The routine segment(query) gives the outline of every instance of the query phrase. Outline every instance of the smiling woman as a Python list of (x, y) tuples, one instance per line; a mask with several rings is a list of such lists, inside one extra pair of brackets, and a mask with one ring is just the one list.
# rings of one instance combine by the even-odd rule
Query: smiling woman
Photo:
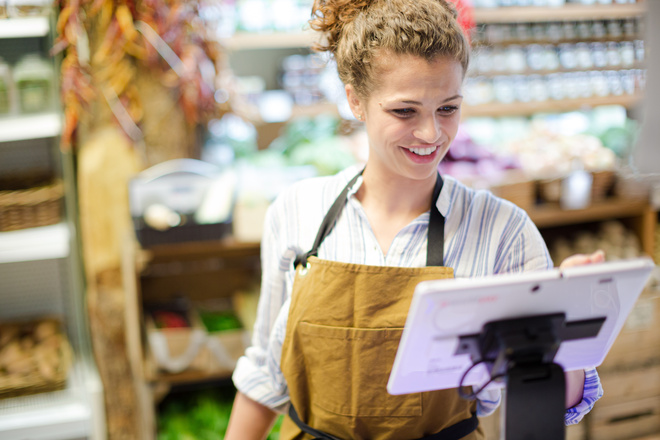
[[(500, 403), (499, 391), (483, 391), (474, 402), (461, 399), (455, 389), (395, 396), (387, 394), (386, 386), (415, 286), (423, 280), (468, 277), (549, 269), (553, 265), (540, 234), (524, 211), (484, 191), (473, 191), (450, 177), (441, 178), (436, 170), (457, 134), (462, 100), (462, 85), (469, 58), (469, 46), (450, 3), (443, 0), (315, 0), (311, 26), (325, 35), (328, 49), (335, 58), (353, 115), (365, 123), (370, 153), (365, 169), (348, 169), (336, 175), (299, 182), (280, 195), (267, 212), (262, 244), (262, 289), (252, 345), (238, 362), (233, 378), (238, 391), (226, 439), (263, 439), (278, 411), (286, 413), (280, 439), (291, 440), (303, 438), (373, 440), (484, 440), (477, 417), (491, 414)], [(570, 400), (565, 422), (577, 423), (602, 393), (595, 369), (567, 377)]]

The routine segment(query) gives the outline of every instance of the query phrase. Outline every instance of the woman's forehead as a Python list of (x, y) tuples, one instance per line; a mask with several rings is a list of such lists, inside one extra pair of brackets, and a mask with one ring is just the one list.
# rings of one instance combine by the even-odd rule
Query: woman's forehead
[(381, 98), (391, 100), (409, 100), (430, 94), (428, 93), (451, 96), (460, 94), (463, 77), (463, 68), (459, 62), (449, 57), (439, 56), (430, 61), (418, 56), (405, 54), (388, 54), (379, 60), (374, 66), (373, 73), (377, 84), (372, 95), (380, 95)]

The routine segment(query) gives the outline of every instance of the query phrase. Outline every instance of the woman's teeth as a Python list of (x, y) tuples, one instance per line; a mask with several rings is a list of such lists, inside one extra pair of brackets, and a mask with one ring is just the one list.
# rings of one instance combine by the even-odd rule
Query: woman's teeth
[(432, 154), (437, 148), (437, 146), (432, 146), (434, 147), (422, 148), (409, 148), (409, 151), (421, 156), (424, 156)]

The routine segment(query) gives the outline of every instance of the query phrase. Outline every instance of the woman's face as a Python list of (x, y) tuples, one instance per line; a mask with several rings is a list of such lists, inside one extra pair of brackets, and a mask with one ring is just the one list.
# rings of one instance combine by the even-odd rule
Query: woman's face
[(346, 89), (351, 107), (357, 118), (365, 122), (370, 145), (368, 165), (370, 172), (377, 172), (384, 177), (423, 180), (435, 175), (439, 163), (446, 154), (459, 126), (462, 97), (463, 68), (459, 62), (445, 57), (439, 57), (430, 63), (422, 58), (410, 55), (385, 54), (376, 66), (378, 87), (365, 99), (358, 97), (350, 84)]

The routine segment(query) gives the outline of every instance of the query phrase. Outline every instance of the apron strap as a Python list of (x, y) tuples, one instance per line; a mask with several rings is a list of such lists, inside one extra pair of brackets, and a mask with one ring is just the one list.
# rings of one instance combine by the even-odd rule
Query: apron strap
[(330, 233), (336, 221), (340, 215), (344, 207), (348, 193), (357, 180), (365, 170), (363, 168), (358, 174), (351, 179), (342, 191), (326, 214), (318, 231), (312, 249), (306, 253), (297, 256), (294, 262), (294, 267), (298, 267), (298, 264), (306, 265), (308, 257), (313, 256), (317, 256), (319, 246)]
[(429, 223), (427, 245), (427, 266), (436, 267), (440, 267), (444, 266), (444, 240), (445, 218), (437, 208), (437, 201), (443, 186), (443, 180), (438, 172), (431, 203), (430, 216)]
[(296, 411), (293, 405), (290, 405), (288, 413), (293, 422), (300, 428), (303, 432), (313, 436), (315, 440), (341, 440), (336, 437), (326, 433), (322, 431), (317, 430), (311, 427), (302, 421)]
[[(427, 266), (435, 266), (440, 267), (444, 266), (444, 236), (445, 218), (438, 210), (436, 204), (444, 182), (438, 173), (431, 202), (427, 247)], [(330, 233), (336, 221), (340, 215), (345, 205), (348, 193), (359, 177), (364, 172), (364, 168), (354, 177), (350, 180), (326, 214), (319, 229), (311, 250), (303, 254), (298, 255), (293, 263), (295, 268), (301, 263), (304, 267), (307, 263), (307, 259), (311, 256), (317, 256), (319, 247), (323, 241)]]
[[(476, 413), (473, 413), (471, 417), (463, 420), (435, 434), (418, 439), (419, 440), (460, 440), (472, 433), (477, 429), (479, 422)], [(311, 427), (301, 420), (293, 405), (289, 405), (289, 415), (292, 420), (303, 432), (313, 436), (315, 440), (340, 440), (339, 438), (315, 429)]]

